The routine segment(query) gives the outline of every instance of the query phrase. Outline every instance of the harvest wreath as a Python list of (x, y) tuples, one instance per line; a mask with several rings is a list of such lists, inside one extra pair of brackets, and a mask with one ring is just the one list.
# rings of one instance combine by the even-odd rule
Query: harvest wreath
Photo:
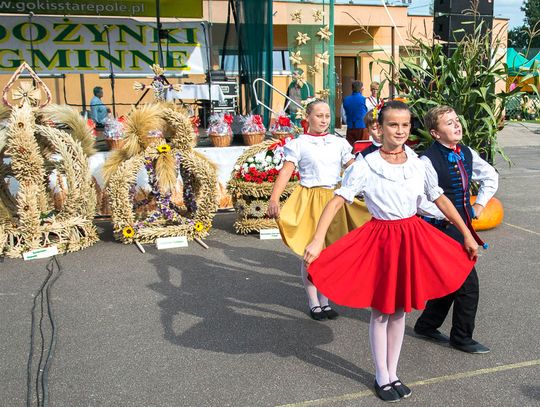
[[(24, 252), (45, 247), (56, 246), (59, 252), (71, 252), (90, 246), (98, 240), (96, 229), (92, 222), (95, 212), (96, 198), (87, 156), (93, 153), (93, 137), (91, 129), (77, 111), (69, 107), (53, 105), (46, 106), (50, 98), (45, 103), (41, 103), (41, 91), (50, 94), (45, 85), (27, 64), (23, 63), (3, 90), (4, 106), (0, 106), (0, 255), (19, 258)], [(22, 82), (12, 94), (8, 94), (24, 70), (28, 71), (34, 82)], [(63, 191), (64, 195), (61, 203), (55, 202), (55, 189)], [(16, 194), (11, 193), (10, 183), (16, 185)]]
[[(266, 217), (267, 204), (275, 181), (283, 164), (283, 145), (293, 137), (277, 140), (268, 140), (247, 149), (237, 160), (229, 182), (227, 188), (233, 199), (233, 204), (237, 214), (237, 219), (234, 225), (236, 233), (243, 234), (260, 231), (262, 229), (278, 227), (275, 220)], [(281, 197), (282, 202), (294, 191), (299, 179), (298, 172), (294, 171)]]
[[(111, 202), (112, 218), (115, 236), (124, 243), (152, 243), (159, 237), (185, 236), (189, 239), (203, 238), (208, 234), (214, 214), (217, 209), (216, 170), (213, 164), (207, 159), (193, 150), (195, 136), (189, 116), (182, 110), (171, 104), (161, 103), (154, 103), (132, 110), (124, 121), (125, 143), (121, 149), (113, 151), (104, 166), (103, 170)], [(149, 189), (142, 199), (137, 199), (137, 177), (141, 169), (146, 174)], [(179, 175), (182, 180), (183, 188), (181, 204), (172, 200)], [(152, 208), (145, 212), (137, 210), (144, 206)]]

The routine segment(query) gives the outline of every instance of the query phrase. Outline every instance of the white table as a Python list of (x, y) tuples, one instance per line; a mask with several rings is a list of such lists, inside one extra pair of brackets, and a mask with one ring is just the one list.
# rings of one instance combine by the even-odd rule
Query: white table
[(222, 104), (225, 100), (225, 96), (220, 86), (216, 84), (213, 84), (209, 87), (209, 84), (190, 84), (192, 85), (183, 84), (180, 92), (173, 90), (167, 90), (166, 97), (166, 101), (172, 101), (173, 99), (188, 100), (210, 100), (209, 93), (209, 88), (211, 89), (210, 95), (212, 100), (217, 100)]

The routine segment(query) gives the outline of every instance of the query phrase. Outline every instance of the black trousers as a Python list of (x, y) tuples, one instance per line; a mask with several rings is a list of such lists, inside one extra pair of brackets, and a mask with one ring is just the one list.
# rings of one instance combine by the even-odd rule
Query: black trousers
[[(450, 338), (451, 342), (462, 345), (471, 344), (479, 298), (479, 283), (477, 273), (474, 267), (461, 287), (455, 292), (441, 298), (431, 300), (427, 302), (426, 308), (417, 321), (415, 325), (415, 330), (420, 331), (428, 331), (438, 329), (443, 323), (449, 312), (450, 308), (453, 304), (452, 326), (450, 334)], [(453, 225), (449, 225), (445, 227), (438, 227), (438, 229), (463, 244), (463, 237)]]

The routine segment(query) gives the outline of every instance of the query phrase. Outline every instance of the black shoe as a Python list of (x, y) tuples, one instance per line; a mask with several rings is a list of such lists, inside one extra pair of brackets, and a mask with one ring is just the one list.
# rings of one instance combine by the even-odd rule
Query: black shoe
[(377, 396), (382, 400), (386, 402), (399, 402), (400, 400), (400, 396), (398, 393), (390, 383), (387, 384), (380, 387), (375, 379), (374, 385), (375, 391)]
[(472, 343), (466, 344), (459, 344), (452, 342), (450, 342), (450, 346), (454, 348), (467, 353), (476, 354), (482, 354), (489, 353), (490, 349), (487, 347), (475, 341), (470, 342)]
[(314, 306), (316, 307), (312, 307), (310, 311), (311, 318), (317, 321), (325, 320), (327, 317), (326, 313), (324, 312), (320, 306)]
[(327, 318), (331, 320), (336, 319), (339, 317), (339, 314), (333, 309), (328, 305), (324, 306), (322, 306), (322, 310), (326, 315)]
[(400, 380), (399, 379), (389, 384), (396, 390), (396, 391), (402, 399), (403, 398), (408, 398), (412, 393), (411, 389), (407, 386)]
[(439, 331), (435, 329), (436, 330), (430, 330), (426, 331), (418, 330), (415, 327), (414, 331), (417, 336), (432, 340), (441, 343), (449, 343), (449, 337), (443, 334)]

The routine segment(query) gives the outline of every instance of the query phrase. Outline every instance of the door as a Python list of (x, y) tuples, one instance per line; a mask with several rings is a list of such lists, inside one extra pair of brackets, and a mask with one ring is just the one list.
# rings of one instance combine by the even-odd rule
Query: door
[(341, 128), (342, 125), (341, 108), (344, 98), (352, 94), (352, 82), (358, 80), (360, 72), (359, 71), (359, 61), (357, 57), (343, 57), (338, 56), (335, 57), (336, 79), (335, 115), (336, 117), (335, 124), (335, 128)]

